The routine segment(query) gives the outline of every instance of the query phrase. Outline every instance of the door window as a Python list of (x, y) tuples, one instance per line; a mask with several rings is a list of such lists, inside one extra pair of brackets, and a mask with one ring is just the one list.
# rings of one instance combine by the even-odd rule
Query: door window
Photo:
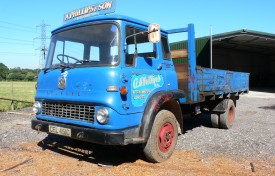
[(142, 34), (143, 31), (139, 29), (133, 27), (127, 26), (126, 29), (126, 37), (127, 51), (128, 51), (126, 54), (126, 65), (129, 66), (133, 66), (136, 57), (152, 58), (156, 58), (156, 53), (155, 44), (149, 42), (147, 33)]

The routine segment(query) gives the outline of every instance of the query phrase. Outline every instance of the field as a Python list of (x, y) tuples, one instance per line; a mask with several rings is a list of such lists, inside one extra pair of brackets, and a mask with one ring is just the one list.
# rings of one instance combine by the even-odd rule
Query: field
[[(34, 101), (35, 91), (35, 86), (36, 82), (0, 82), (0, 97), (3, 98), (12, 98), (12, 85), (13, 87), (13, 99), (20, 100), (29, 101), (33, 102)], [(11, 106), (11, 101), (5, 100), (1, 100), (0, 98), (0, 111), (7, 111), (11, 109), (10, 104)], [(30, 106), (33, 104), (27, 103), (16, 102), (15, 105), (15, 109), (20, 109), (24, 107)]]

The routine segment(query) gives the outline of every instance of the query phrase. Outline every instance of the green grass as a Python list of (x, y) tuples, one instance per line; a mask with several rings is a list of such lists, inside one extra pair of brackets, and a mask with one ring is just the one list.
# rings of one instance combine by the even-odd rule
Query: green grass
[[(35, 86), (36, 82), (0, 82), (0, 97), (3, 98), (12, 98), (11, 92), (12, 88), (12, 83), (13, 85), (13, 99), (28, 101), (32, 102), (34, 101), (35, 91)], [(7, 111), (11, 109), (10, 104), (11, 106), (11, 101), (4, 100), (0, 99), (0, 111)], [(20, 109), (25, 107), (32, 106), (32, 104), (28, 103), (15, 102), (15, 109)]]

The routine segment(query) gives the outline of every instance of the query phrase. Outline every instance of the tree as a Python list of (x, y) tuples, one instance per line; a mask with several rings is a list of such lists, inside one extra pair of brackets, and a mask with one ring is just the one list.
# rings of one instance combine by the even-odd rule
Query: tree
[(7, 78), (7, 77), (9, 70), (7, 66), (2, 63), (0, 63), (0, 81), (8, 79)]
[(34, 73), (30, 72), (27, 72), (26, 77), (25, 75), (25, 80), (30, 81), (34, 81), (35, 76)]
[(7, 77), (8, 80), (15, 81), (19, 81), (24, 79), (24, 76), (22, 74), (18, 73), (14, 72), (16, 73), (9, 73)]
[(38, 69), (23, 69), (19, 67), (11, 68), (10, 69), (4, 65), (5, 64), (0, 63), (0, 81), (4, 80), (11, 81), (36, 81), (38, 72), (41, 71)]

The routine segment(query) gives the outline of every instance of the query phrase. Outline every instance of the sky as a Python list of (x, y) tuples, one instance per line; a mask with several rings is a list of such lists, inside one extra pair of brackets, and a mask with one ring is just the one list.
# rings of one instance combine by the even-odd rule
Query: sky
[[(116, 14), (133, 17), (151, 23), (158, 23), (164, 29), (169, 29), (186, 27), (188, 23), (193, 23), (195, 26), (196, 37), (208, 36), (210, 33), (210, 26), (212, 26), (212, 33), (217, 34), (242, 29), (247, 29), (275, 34), (275, 0), (187, 0), (138, 0), (134, 1), (128, 0), (116, 0)], [(63, 24), (63, 20), (64, 14), (73, 10), (104, 1), (105, 0), (0, 0), (0, 62), (11, 68), (17, 67), (34, 69), (39, 68), (39, 64), (41, 40), (41, 27), (43, 19), (46, 25), (46, 36), (50, 38), (51, 34), (50, 32)], [(49, 39), (45, 41), (47, 47), (50, 42)]]

